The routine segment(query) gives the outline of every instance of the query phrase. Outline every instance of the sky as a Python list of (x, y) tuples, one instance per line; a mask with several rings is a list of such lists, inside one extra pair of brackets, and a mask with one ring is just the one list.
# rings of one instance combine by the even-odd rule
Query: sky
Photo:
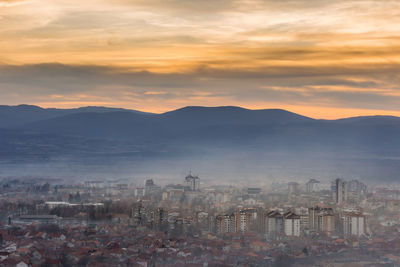
[(162, 112), (190, 105), (214, 106), (233, 105), (256, 109), (271, 108), (282, 108), (316, 118), (333, 118), (379, 114), (400, 116), (400, 0), (235, 0), (37, 0), (0, 0), (0, 105), (33, 104), (48, 107), (68, 108), (92, 105), (128, 108), (152, 112)]

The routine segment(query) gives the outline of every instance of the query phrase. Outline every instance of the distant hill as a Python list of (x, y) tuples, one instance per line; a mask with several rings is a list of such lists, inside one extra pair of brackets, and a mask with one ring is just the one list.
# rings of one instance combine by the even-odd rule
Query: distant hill
[[(69, 112), (65, 115), (34, 121), (20, 126), (21, 129), (49, 133), (69, 134), (73, 135), (97, 138), (116, 139), (127, 139), (132, 140), (153, 139), (153, 141), (180, 136), (197, 130), (200, 135), (203, 128), (208, 130), (207, 134), (212, 136), (212, 132), (208, 131), (210, 127), (221, 130), (221, 127), (232, 127), (228, 131), (244, 129), (248, 127), (263, 127), (269, 125), (283, 125), (301, 123), (315, 121), (312, 119), (283, 110), (251, 110), (235, 107), (217, 107), (213, 108), (197, 107), (188, 107), (161, 114), (150, 114), (127, 111), (93, 112)], [(229, 134), (225, 137), (229, 138)]]
[(70, 114), (74, 114), (78, 113), (89, 112), (103, 113), (120, 111), (124, 111), (141, 114), (149, 114), (142, 112), (133, 110), (129, 110), (116, 108), (98, 107), (92, 106), (84, 107), (73, 109), (57, 109), (51, 108), (45, 109), (37, 106), (31, 105), (24, 105), (12, 106), (0, 105), (0, 128), (7, 128), (19, 126), (29, 123), (41, 120), (49, 119)]
[(206, 107), (191, 106), (164, 113), (160, 115), (161, 118), (179, 127), (182, 125), (193, 125), (191, 126), (200, 125), (210, 125), (233, 124), (282, 124), (303, 122), (312, 121), (313, 119), (290, 112), (285, 110), (277, 109), (251, 110), (238, 107), (229, 106), (217, 107)]
[(355, 123), (359, 124), (363, 123), (372, 125), (373, 124), (393, 124), (400, 123), (400, 117), (392, 116), (384, 116), (378, 115), (380, 116), (365, 116), (355, 117), (340, 119), (336, 120), (337, 122), (350, 123)]
[[(385, 175), (393, 179), (400, 166), (397, 161), (400, 157), (400, 117), (378, 116), (358, 117), (335, 120), (317, 120), (279, 109), (251, 110), (232, 106), (218, 107), (187, 107), (161, 114), (153, 114), (132, 110), (97, 107), (87, 107), (75, 109), (45, 109), (34, 106), (21, 105), (21, 106), (0, 106), (0, 161), (27, 162), (67, 159), (83, 165), (92, 160), (103, 166), (113, 161), (115, 165), (121, 161), (149, 163), (158, 160), (192, 160), (197, 164), (211, 166), (216, 161), (218, 168), (236, 167), (241, 164), (259, 167), (265, 163), (266, 173), (272, 168), (278, 168), (280, 172), (292, 171), (301, 173), (308, 164), (300, 164), (297, 168), (295, 163), (305, 160), (314, 163), (305, 170), (328, 169), (340, 172), (346, 170), (343, 166), (352, 162), (347, 171), (358, 173), (378, 173), (370, 170), (384, 170)], [(231, 157), (238, 157), (233, 165)], [(278, 157), (282, 160), (275, 162)], [(288, 165), (287, 161), (293, 162)]]

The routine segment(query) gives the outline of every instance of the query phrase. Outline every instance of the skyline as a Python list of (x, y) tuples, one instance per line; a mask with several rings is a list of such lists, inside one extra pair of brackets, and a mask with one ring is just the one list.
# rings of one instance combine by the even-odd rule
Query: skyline
[(30, 107), (37, 108), (45, 110), (74, 110), (85, 109), (89, 108), (89, 110), (83, 111), (81, 112), (99, 113), (95, 110), (91, 111), (90, 112), (90, 108), (101, 108), (110, 109), (112, 113), (114, 109), (117, 113), (119, 110), (128, 111), (139, 112), (144, 114), (155, 115), (160, 115), (171, 112), (183, 109), (190, 108), (218, 109), (223, 108), (235, 108), (242, 109), (250, 111), (256, 111), (281, 110), (315, 120), (321, 120), (332, 121), (351, 118), (366, 117), (396, 117), (400, 118), (400, 116), (390, 115), (391, 114), (385, 115), (378, 114), (376, 115), (365, 115), (344, 117), (326, 118), (322, 118), (309, 116), (301, 113), (298, 113), (288, 109), (278, 108), (248, 108), (240, 106), (194, 106), (196, 105), (190, 106), (185, 106), (179, 107), (175, 109), (170, 109), (160, 112), (151, 112), (144, 110), (135, 109), (129, 108), (124, 108), (112, 106), (80, 106), (68, 108), (51, 107), (46, 107), (30, 104), (6, 105), (0, 104), (0, 108), (4, 107), (8, 107), (12, 108), (17, 107), (21, 107), (25, 106)]
[(185, 106), (239, 106), (252, 109), (281, 108), (310, 117), (330, 119), (366, 115), (400, 115), (400, 21), (398, 1), (357, 0), (315, 1), (291, 0), (282, 1), (258, 0), (183, 1), (101, 0), (80, 1), (48, 0), (0, 0), (0, 52), (0, 104), (13, 105), (25, 103), (46, 107), (69, 108), (83, 106), (112, 106), (159, 113)]

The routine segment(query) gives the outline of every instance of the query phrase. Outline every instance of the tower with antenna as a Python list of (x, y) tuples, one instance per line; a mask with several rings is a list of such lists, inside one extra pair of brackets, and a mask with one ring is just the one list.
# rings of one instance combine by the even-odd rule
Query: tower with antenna
[(190, 170), (189, 176), (188, 174), (185, 178), (186, 185), (188, 189), (189, 188), (190, 191), (200, 191), (200, 178), (197, 176), (193, 176)]

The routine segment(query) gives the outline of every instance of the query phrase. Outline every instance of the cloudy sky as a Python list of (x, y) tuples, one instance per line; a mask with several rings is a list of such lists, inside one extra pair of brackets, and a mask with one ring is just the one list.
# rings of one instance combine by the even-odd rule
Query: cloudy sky
[(23, 103), (62, 108), (95, 105), (122, 107), (154, 112), (161, 112), (189, 105), (203, 105), (207, 106), (234, 105), (250, 108), (283, 108), (317, 118), (332, 118), (372, 114), (400, 115), (400, 0), (394, 0), (201, 0), (0, 0), (0, 104), (14, 105)]

